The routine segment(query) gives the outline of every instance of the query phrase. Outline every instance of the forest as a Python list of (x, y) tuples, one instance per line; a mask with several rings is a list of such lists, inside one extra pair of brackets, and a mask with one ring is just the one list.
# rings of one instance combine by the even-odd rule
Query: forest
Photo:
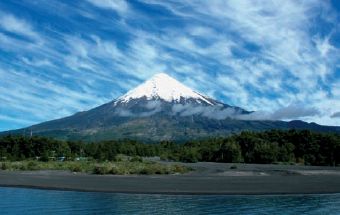
[(245, 131), (225, 137), (218, 137), (201, 140), (194, 140), (183, 143), (179, 143), (168, 141), (164, 141), (157, 143), (145, 143), (127, 139), (96, 142), (91, 143), (76, 141), (64, 141), (38, 136), (27, 137), (23, 136), (13, 136), (9, 135), (0, 137), (0, 160), (5, 161), (11, 161), (34, 160), (45, 161), (54, 160), (71, 161), (85, 159), (93, 159), (97, 161), (115, 161), (119, 155), (123, 155), (137, 157), (150, 157), (159, 156), (162, 160), (188, 162), (197, 162), (201, 161), (233, 163), (258, 163), (262, 164), (277, 163), (312, 165), (336, 166), (340, 164), (340, 135), (335, 133), (318, 133), (307, 130), (269, 130), (271, 131), (257, 132)]

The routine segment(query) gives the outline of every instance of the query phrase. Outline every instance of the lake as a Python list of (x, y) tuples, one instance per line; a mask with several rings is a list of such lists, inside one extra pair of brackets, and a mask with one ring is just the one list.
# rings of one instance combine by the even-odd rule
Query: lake
[(4, 188), (0, 187), (0, 214), (227, 214), (322, 214), (340, 214), (340, 194), (304, 195), (293, 195), (243, 196), (239, 195), (235, 196), (231, 195), (171, 195), (149, 194), (126, 194), (106, 193), (84, 192), (62, 191), (30, 189), (18, 188)]

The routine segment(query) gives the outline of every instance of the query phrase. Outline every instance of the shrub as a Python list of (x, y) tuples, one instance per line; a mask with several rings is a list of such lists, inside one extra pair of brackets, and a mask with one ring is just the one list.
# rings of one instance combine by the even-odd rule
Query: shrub
[(29, 161), (27, 164), (27, 170), (36, 170), (38, 165), (37, 163), (33, 161)]
[(93, 171), (94, 174), (98, 174), (102, 175), (105, 174), (109, 174), (111, 172), (112, 168), (111, 169), (110, 165), (106, 164), (98, 164), (94, 166)]
[(154, 174), (154, 172), (152, 168), (142, 168), (139, 172), (139, 174), (148, 175)]
[(142, 158), (138, 156), (135, 156), (131, 158), (130, 161), (131, 162), (143, 162), (143, 159)]
[(26, 163), (17, 163), (17, 165), (16, 169), (22, 170), (23, 171), (28, 170), (27, 165)]
[(1, 170), (7, 170), (8, 168), (8, 164), (6, 162), (2, 162), (1, 165)]
[(49, 158), (47, 154), (43, 154), (40, 158), (39, 160), (43, 162), (48, 162), (49, 160)]
[(236, 165), (232, 165), (231, 167), (230, 165), (230, 169), (237, 169), (237, 166)]
[(119, 154), (115, 156), (115, 161), (119, 162), (127, 160), (127, 156), (122, 154)]
[(75, 163), (71, 165), (69, 169), (73, 172), (82, 172), (82, 168), (80, 164), (76, 163)]
[(173, 165), (172, 168), (172, 172), (175, 173), (184, 173), (190, 171), (188, 170), (192, 170), (189, 168), (184, 166), (178, 165)]
[(114, 164), (109, 172), (109, 174), (111, 174), (115, 175), (120, 174), (120, 171), (118, 167), (116, 166)]

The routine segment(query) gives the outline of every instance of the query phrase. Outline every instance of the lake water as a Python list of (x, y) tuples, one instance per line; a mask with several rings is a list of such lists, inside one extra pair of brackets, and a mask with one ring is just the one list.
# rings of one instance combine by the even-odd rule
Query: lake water
[(82, 192), (44, 190), (15, 188), (0, 188), (0, 214), (87, 214), (191, 214), (277, 214), (340, 214), (340, 194), (308, 195), (241, 196), (230, 196), (226, 195), (222, 196), (186, 195), (165, 195), (131, 194), (98, 193)]

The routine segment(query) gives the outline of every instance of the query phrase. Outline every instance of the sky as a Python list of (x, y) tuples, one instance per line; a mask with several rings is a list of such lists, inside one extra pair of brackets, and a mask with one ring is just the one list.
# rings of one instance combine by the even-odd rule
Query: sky
[(164, 1), (152, 0), (85, 0), (81, 1), (43, 0), (0, 0), (0, 131), (19, 128), (45, 121), (63, 117), (101, 105), (120, 96), (157, 73), (164, 72), (195, 90), (228, 104), (273, 115), (278, 119), (286, 120), (297, 119), (328, 125), (340, 125), (340, 3), (336, 0), (221, 0), (198, 1), (168, 0)]

